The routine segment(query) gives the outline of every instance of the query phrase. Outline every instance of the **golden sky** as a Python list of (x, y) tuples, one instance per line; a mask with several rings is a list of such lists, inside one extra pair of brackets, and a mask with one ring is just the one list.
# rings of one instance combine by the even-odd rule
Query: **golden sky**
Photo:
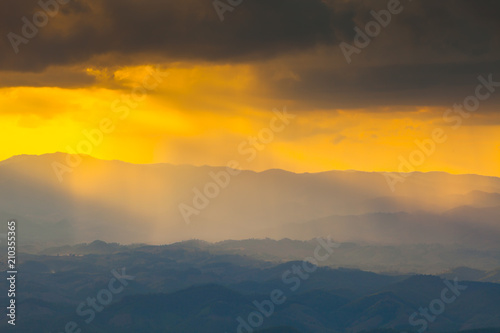
[[(340, 45), (356, 45), (356, 29), (371, 21), (370, 11), (386, 9), (387, 1), (364, 2), (323, 0), (273, 1), (248, 2), (226, 13), (223, 22), (209, 1), (190, 0), (178, 1), (82, 0), (60, 5), (43, 27), (16, 45), (12, 36), (24, 36), (23, 19), (43, 10), (36, 1), (5, 2), (0, 7), (0, 34), (11, 37), (0, 40), (0, 159), (22, 154), (41, 154), (57, 152), (79, 152), (78, 146), (86, 146), (92, 156), (103, 159), (116, 159), (134, 163), (165, 163), (203, 165), (224, 165), (231, 160), (241, 161), (241, 168), (256, 170), (279, 168), (297, 172), (314, 172), (328, 170), (398, 171), (402, 160), (423, 159), (413, 167), (419, 171), (440, 171), (500, 176), (500, 91), (500, 42), (498, 17), (482, 3), (472, 2), (414, 2), (404, 7), (402, 12), (347, 61)], [(489, 95), (471, 115), (447, 111), (476, 92), (479, 76), (493, 80)], [(285, 110), (296, 117), (264, 145), (251, 141), (272, 125), (277, 110)], [(422, 158), (416, 140), (428, 142), (436, 129), (446, 138)], [(103, 126), (106, 130), (88, 146), (88, 134)], [(433, 13), (448, 12), (447, 19)]]
[[(464, 118), (461, 126), (456, 129), (442, 119), (445, 107), (392, 106), (383, 108), (335, 109), (317, 109), (305, 110), (298, 101), (277, 98), (259, 76), (259, 70), (250, 64), (230, 65), (190, 64), (147, 65), (110, 69), (84, 68), (85, 74), (96, 78), (93, 84), (79, 88), (49, 87), (5, 87), (0, 89), (0, 134), (2, 142), (6, 143), (1, 150), (0, 159), (6, 159), (14, 155), (77, 151), (82, 141), (91, 142), (84, 132), (94, 133), (104, 119), (110, 119), (113, 128), (92, 143), (90, 155), (103, 159), (116, 159), (134, 163), (164, 163), (203, 165), (224, 165), (231, 160), (240, 161), (242, 168), (256, 170), (279, 168), (297, 172), (313, 172), (337, 169), (349, 169), (369, 171), (398, 171), (399, 155), (407, 158), (417, 147), (415, 140), (428, 140), (436, 128), (441, 128), (447, 136), (445, 143), (436, 143), (436, 148), (416, 170), (423, 171), (445, 171), (453, 173), (471, 173), (500, 176), (499, 162), (500, 126), (485, 124), (480, 120), (487, 116), (476, 113), (470, 118)], [(267, 128), (275, 115), (273, 109), (284, 110), (295, 116), (282, 131), (274, 133), (274, 139), (263, 147), (250, 162), (238, 148), (251, 137), (257, 137), (261, 130)], [(143, 87), (144, 81), (152, 85), (136, 102), (131, 98), (128, 106), (122, 98), (138, 91), (135, 87)], [(279, 78), (281, 74), (277, 70), (274, 76)]]

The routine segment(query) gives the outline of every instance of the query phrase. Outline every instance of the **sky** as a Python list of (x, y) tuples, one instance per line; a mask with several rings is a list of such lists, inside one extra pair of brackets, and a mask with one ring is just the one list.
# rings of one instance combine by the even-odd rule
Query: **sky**
[[(0, 161), (19, 154), (72, 153), (84, 152), (97, 158), (122, 160), (133, 163), (161, 163), (207, 165), (225, 165), (232, 160), (239, 161), (242, 168), (260, 171), (275, 168), (299, 172), (316, 172), (336, 169), (372, 171), (439, 171), (500, 176), (500, 3), (496, 1), (453, 1), (243, 0), (236, 6), (210, 0), (76, 0), (44, 1), (45, 13), (38, 0), (2, 1), (0, 8), (0, 117)], [(384, 22), (369, 36), (365, 30), (377, 17)], [(471, 101), (470, 112), (455, 106)], [(360, 38), (360, 30), (368, 40)]]

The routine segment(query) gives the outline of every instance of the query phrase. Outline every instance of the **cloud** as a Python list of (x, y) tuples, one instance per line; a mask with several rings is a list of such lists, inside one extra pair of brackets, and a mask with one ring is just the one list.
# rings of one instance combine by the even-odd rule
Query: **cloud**
[[(500, 2), (493, 0), (401, 1), (404, 11), (392, 17), (391, 22), (360, 54), (353, 55), (353, 62), (348, 66), (338, 46), (340, 42), (353, 43), (355, 26), (362, 28), (373, 18), (369, 11), (387, 9), (387, 1), (295, 0), (245, 0), (231, 12), (226, 13), (224, 22), (220, 21), (211, 0), (144, 0), (72, 0), (66, 5), (61, 5), (59, 13), (51, 19), (27, 45), (21, 44), (19, 53), (15, 54), (6, 36), (10, 32), (21, 33), (23, 15), (29, 18), (40, 9), (37, 0), (4, 2), (0, 4), (0, 57), (0, 71), (10, 71), (0, 85), (59, 86), (67, 87), (88, 86), (95, 79), (73, 68), (100, 68), (160, 63), (167, 66), (171, 63), (208, 66), (249, 64), (258, 74), (264, 97), (292, 102), (297, 110), (371, 109), (386, 106), (450, 106), (470, 94), (479, 75), (491, 74), (500, 79), (500, 20)], [(489, 110), (500, 103), (498, 94), (482, 105)], [(67, 73), (46, 70), (53, 68), (69, 68)], [(15, 76), (15, 73), (39, 72), (39, 76), (28, 74)]]
[[(450, 107), (456, 103), (462, 103), (467, 96), (474, 94), (474, 90), (478, 83), (478, 76), (488, 77), (491, 73), (495, 82), (500, 82), (500, 61), (493, 62), (437, 64), (408, 64), (344, 68), (339, 68), (334, 63), (326, 64), (322, 67), (309, 67), (295, 68), (295, 73), (302, 79), (298, 81), (289, 81), (276, 83), (271, 80), (273, 70), (268, 67), (263, 68), (261, 72), (261, 81), (268, 85), (267, 89), (273, 91), (276, 98), (299, 100), (298, 109), (345, 109), (368, 108), (375, 111), (380, 107), (389, 106), (433, 106)], [(481, 102), (482, 109), (495, 109), (495, 105), (500, 105), (500, 92), (491, 95), (488, 100)], [(316, 63), (320, 62), (319, 58), (311, 61)]]
[[(0, 68), (22, 71), (39, 71), (50, 65), (70, 65), (106, 55), (114, 56), (101, 59), (129, 63), (155, 58), (187, 61), (240, 62), (256, 61), (324, 46), (337, 46), (342, 40), (351, 44), (355, 34), (354, 27), (362, 27), (373, 18), (369, 12), (387, 8), (387, 1), (293, 0), (245, 0), (231, 12), (226, 12), (225, 21), (221, 22), (210, 0), (157, 1), (113, 0), (72, 0), (67, 4), (59, 6), (58, 14), (51, 18), (27, 44), (19, 44), (19, 54), (15, 53), (7, 36), (11, 32), (22, 36), (23, 16), (32, 21), (33, 14), (41, 10), (37, 0), (0, 3), (0, 34), (5, 37), (1, 39)], [(497, 18), (500, 11), (500, 4), (495, 0), (465, 1), (424, 1), (403, 3), (404, 11), (392, 19), (390, 24), (355, 62), (366, 62), (365, 53), (370, 53), (370, 64), (397, 63), (403, 58), (415, 63), (444, 60), (498, 59), (499, 37), (495, 32), (500, 28)]]
[(96, 79), (87, 73), (80, 67), (56, 66), (58, 67), (50, 67), (42, 72), (26, 72), (6, 71), (1, 73), (0, 88), (9, 87), (20, 87), (24, 86), (37, 87), (56, 87), (75, 88), (91, 86), (96, 83)]
[[(0, 62), (2, 69), (14, 69), (20, 71), (38, 71), (49, 65), (72, 64), (86, 61), (95, 56), (113, 53), (120, 57), (151, 57), (158, 56), (168, 59), (219, 61), (253, 60), (311, 47), (321, 43), (330, 42), (332, 38), (330, 11), (325, 3), (319, 0), (248, 0), (232, 12), (224, 22), (220, 22), (211, 1), (201, 0), (164, 1), (106, 0), (74, 0), (62, 6), (58, 14), (50, 20), (28, 44), (19, 44), (19, 53), (15, 54), (7, 37), (2, 39)], [(35, 1), (23, 1), (23, 3), (9, 2), (0, 4), (0, 34), (4, 36), (11, 32), (21, 35), (22, 16), (30, 18), (40, 9)]]
[(340, 143), (346, 139), (347, 137), (343, 135), (340, 135), (338, 136), (332, 140), (333, 144), (336, 145)]

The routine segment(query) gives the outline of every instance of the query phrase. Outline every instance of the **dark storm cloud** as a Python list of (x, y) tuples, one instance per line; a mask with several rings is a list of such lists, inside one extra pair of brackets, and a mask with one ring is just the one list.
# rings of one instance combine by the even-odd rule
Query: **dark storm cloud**
[(5, 71), (0, 74), (0, 88), (7, 87), (16, 87), (29, 85), (31, 87), (54, 87), (79, 88), (91, 86), (96, 84), (96, 79), (94, 76), (90, 76), (79, 67), (72, 68), (66, 67), (51, 67), (43, 72), (27, 72)]
[[(94, 56), (111, 53), (124, 58), (138, 55), (157, 56), (175, 60), (200, 60), (228, 62), (259, 60), (296, 51), (303, 51), (319, 45), (337, 45), (342, 41), (352, 43), (355, 25), (361, 27), (372, 19), (370, 10), (378, 11), (387, 7), (388, 0), (367, 1), (315, 0), (245, 0), (231, 12), (225, 12), (225, 22), (220, 22), (211, 0), (66, 0), (67, 4), (59, 6), (59, 12), (26, 44), (19, 44), (19, 53), (15, 54), (7, 35), (12, 32), (22, 36), (21, 29), (23, 25), (21, 18), (25, 16), (31, 21), (34, 13), (41, 9), (37, 0), (5, 0), (0, 5), (0, 32), (1, 38), (0, 69), (22, 70), (40, 70), (50, 65), (72, 64), (84, 61)], [(499, 49), (500, 11), (500, 2), (493, 0), (463, 1), (435, 1), (425, 0), (409, 2), (405, 0), (400, 3), (405, 8), (377, 38), (386, 40), (385, 44), (373, 42), (361, 55), (353, 55), (354, 60), (363, 59), (368, 52), (381, 54), (389, 62), (410, 50), (427, 57), (415, 60), (432, 62), (434, 56), (455, 58), (462, 56), (471, 61), (478, 58), (490, 56)], [(40, 0), (46, 3), (55, 0)]]
[(170, 59), (185, 60), (190, 59), (214, 61), (226, 61), (258, 59), (291, 51), (313, 47), (319, 43), (332, 43), (331, 14), (326, 4), (319, 0), (248, 0), (231, 12), (226, 13), (227, 20), (220, 22), (211, 0), (169, 0), (165, 1), (151, 0), (144, 1), (128, 0), (73, 0), (61, 6), (62, 10), (26, 44), (19, 44), (19, 53), (15, 54), (7, 37), (9, 31), (21, 35), (22, 17), (32, 18), (34, 12), (40, 9), (35, 1), (24, 0), (19, 3), (11, 0), (3, 2), (0, 6), (2, 40), (0, 62), (1, 69), (28, 70), (40, 70), (49, 65), (71, 64), (87, 60), (92, 56), (113, 53), (121, 55), (148, 54), (159, 55)]
[[(296, 100), (304, 110), (317, 109), (330, 109), (361, 108), (387, 106), (450, 106), (455, 103), (460, 102), (468, 95), (474, 94), (474, 89), (478, 83), (478, 75), (487, 78), (491, 73), (494, 82), (500, 83), (500, 61), (494, 62), (449, 64), (411, 64), (389, 65), (377, 67), (352, 67), (351, 70), (330, 68), (320, 69), (302, 69), (294, 72), (301, 80), (284, 79), (277, 82), (272, 82), (267, 89), (271, 90), (274, 86), (273, 96), (277, 98)], [(483, 108), (487, 106), (500, 105), (500, 87), (488, 100), (482, 102)], [(260, 73), (262, 82), (271, 81), (272, 71), (268, 74), (265, 70)]]
[[(348, 65), (339, 47), (335, 46), (327, 61), (312, 60), (309, 66), (295, 66), (293, 74), (301, 80), (284, 80), (274, 84), (278, 98), (297, 100), (303, 109), (362, 108), (374, 108), (381, 106), (450, 106), (461, 101), (474, 92), (478, 75), (487, 76), (492, 73), (495, 83), (500, 81), (500, 1), (426, 1), (400, 2), (404, 8), (400, 14), (393, 16), (390, 24), (379, 33), (361, 53), (352, 55), (352, 63)], [(370, 10), (378, 11), (387, 8), (387, 1), (352, 1), (336, 5), (336, 11), (353, 13), (351, 25), (363, 29), (366, 23), (373, 20)], [(484, 110), (497, 111), (500, 104), (500, 90), (481, 105)], [(338, 39), (353, 45), (354, 28), (346, 36), (337, 31)], [(260, 74), (265, 77), (266, 71)]]
[[(73, 66), (84, 63), (94, 66), (105, 66), (176, 61), (204, 61), (216, 63), (251, 62), (261, 69), (261, 80), (277, 98), (301, 100), (305, 107), (330, 108), (364, 107), (383, 105), (447, 105), (469, 91), (474, 86), (477, 76), (491, 73), (500, 80), (500, 0), (446, 0), (442, 1), (426, 0), (415, 1), (401, 0), (402, 12), (392, 17), (391, 23), (359, 53), (352, 56), (352, 63), (348, 65), (339, 47), (341, 41), (352, 45), (355, 34), (354, 27), (364, 28), (365, 24), (373, 19), (371, 12), (386, 9), (389, 0), (364, 1), (328, 0), (245, 0), (231, 12), (226, 12), (224, 22), (220, 21), (211, 0), (70, 0), (27, 45), (19, 44), (19, 53), (15, 54), (6, 35), (10, 32), (21, 34), (22, 16), (30, 18), (40, 9), (35, 0), (4, 0), (0, 5), (0, 49), (0, 69), (22, 72), (41, 71), (50, 66)], [(301, 80), (273, 80), (272, 64), (278, 62)], [(57, 77), (53, 75), (53, 82), (57, 85)], [(68, 79), (74, 84), (76, 76)], [(321, 49), (326, 52), (309, 52)], [(293, 57), (301, 52), (303, 57)]]

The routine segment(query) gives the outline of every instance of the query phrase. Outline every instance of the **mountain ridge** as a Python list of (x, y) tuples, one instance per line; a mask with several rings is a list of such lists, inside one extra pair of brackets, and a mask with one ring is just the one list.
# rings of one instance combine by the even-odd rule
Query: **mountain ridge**
[[(500, 178), (473, 175), (455, 175), (444, 173), (415, 173), (400, 184), (395, 192), (391, 191), (382, 173), (358, 171), (332, 171), (316, 173), (295, 173), (276, 169), (260, 172), (242, 170), (236, 175), (230, 176), (224, 167), (175, 166), (170, 164), (134, 164), (118, 161), (108, 161), (92, 158), (66, 174), (62, 182), (58, 180), (50, 164), (56, 159), (62, 160), (72, 155), (57, 153), (50, 155), (23, 155), (0, 163), (0, 219), (10, 219), (16, 216), (26, 229), (23, 235), (25, 244), (48, 242), (52, 244), (68, 244), (68, 238), (76, 243), (89, 242), (99, 238), (108, 242), (161, 244), (197, 238), (207, 241), (272, 237), (276, 239), (286, 238), (299, 239), (330, 235), (339, 242), (360, 241), (376, 244), (437, 242), (441, 234), (448, 243), (464, 242), (480, 247), (484, 245), (478, 234), (487, 235), (490, 239), (500, 231), (500, 227), (494, 218), (496, 211), (483, 206), (488, 205), (500, 206)], [(477, 214), (455, 215), (453, 209), (467, 205), (472, 206)], [(336, 223), (310, 223), (333, 216)], [(347, 223), (348, 219), (365, 221), (360, 224)], [(180, 207), (191, 209), (189, 214), (184, 214)], [(366, 233), (365, 228), (374, 229), (373, 233)], [(206, 192), (208, 188), (215, 191), (215, 195)], [(410, 230), (417, 231), (414, 238)]]
[[(119, 162), (132, 165), (141, 166), (154, 166), (156, 165), (161, 166), (184, 167), (205, 168), (224, 169), (228, 166), (218, 165), (196, 165), (184, 163), (180, 164), (175, 164), (167, 162), (137, 163), (116, 159), (106, 159), (100, 158), (87, 154), (72, 154), (58, 151), (53, 153), (35, 154), (23, 154), (15, 155), (0, 161), (0, 165), (11, 160), (13, 161), (24, 158), (43, 157), (41, 158), (52, 157), (64, 158), (68, 156), (81, 156), (82, 158), (105, 162)], [(259, 171), (257, 171), (250, 169), (240, 169), (238, 170), (259, 173), (263, 173), (267, 172), (280, 171), (297, 175), (319, 174), (340, 172), (347, 173), (385, 174), (396, 173), (401, 173), (398, 171), (370, 171), (351, 169), (339, 170), (341, 169), (332, 169), (314, 172), (305, 171), (303, 172), (296, 172), (284, 169), (276, 168), (272, 168)], [(500, 176), (486, 175), (470, 173), (453, 173), (445, 171), (416, 171), (412, 172), (403, 172), (402, 174), (408, 175), (417, 174), (443, 174), (455, 176), (474, 176), (500, 179)]]

